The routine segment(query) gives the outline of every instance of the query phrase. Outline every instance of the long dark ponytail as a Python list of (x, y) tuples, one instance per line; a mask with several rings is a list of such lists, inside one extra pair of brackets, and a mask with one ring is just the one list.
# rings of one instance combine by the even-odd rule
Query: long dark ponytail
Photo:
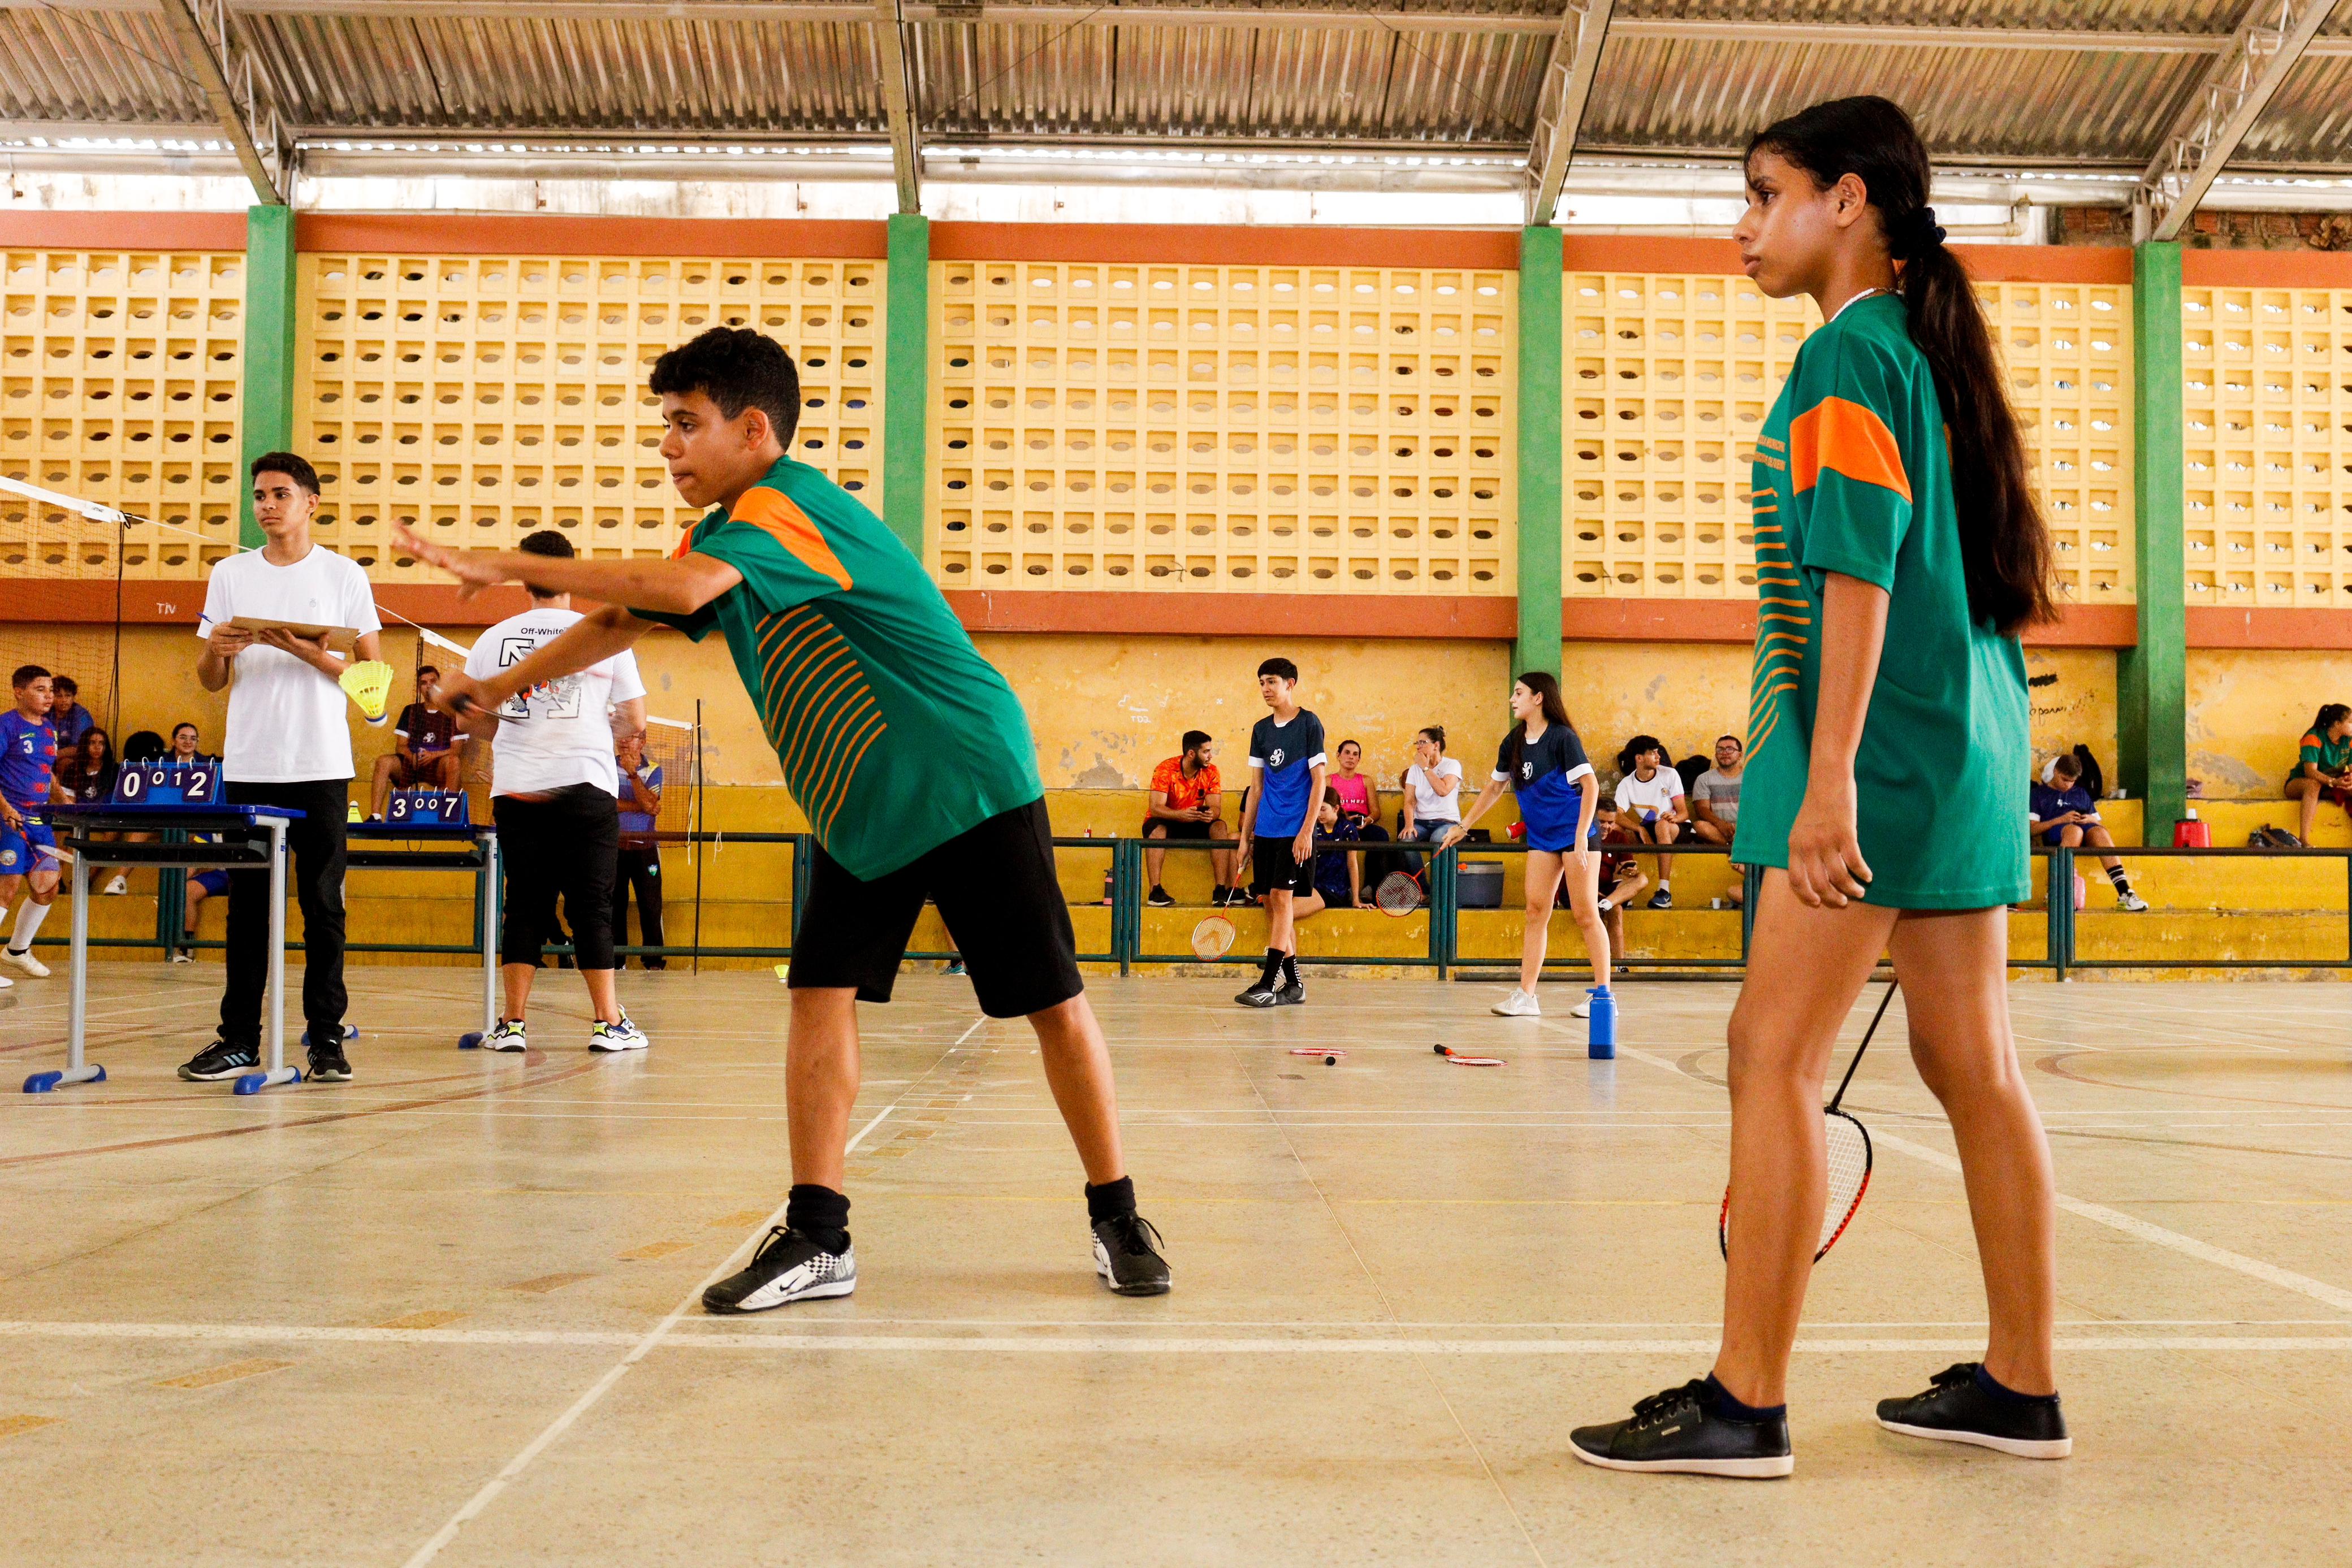
[[(1575, 734), (1557, 678), (1543, 671), (1528, 671), (1517, 677), (1517, 684), (1525, 685), (1539, 698), (1546, 725), (1561, 727)], [(1511, 733), (1512, 769), (1516, 775), (1524, 758), (1526, 721), (1515, 721)]]
[(1910, 336), (1929, 364), (1948, 435), (1953, 487), (1970, 613), (2006, 634), (2056, 619), (2051, 547), (2018, 423), (2006, 394), (1996, 348), (1970, 279), (1927, 204), (1931, 176), (1927, 152), (1908, 114), (1887, 99), (1863, 95), (1820, 103), (1765, 128), (1749, 141), (1746, 157), (1769, 151), (1807, 172), (1823, 188), (1852, 172), (1879, 212), (1907, 313)]
[(2328, 737), (2328, 732), (2336, 724), (2352, 716), (2352, 708), (2341, 703), (2330, 703), (2322, 706), (2318, 710), (2310, 733), (2324, 742)]

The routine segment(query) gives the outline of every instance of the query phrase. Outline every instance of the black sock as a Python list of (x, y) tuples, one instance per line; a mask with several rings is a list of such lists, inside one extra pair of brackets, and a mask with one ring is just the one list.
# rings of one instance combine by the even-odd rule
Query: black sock
[(1303, 984), (1300, 978), (1295, 954), (1285, 954), (1281, 967), (1283, 982), (1286, 986), (1299, 986)]
[(2121, 865), (2106, 869), (2106, 875), (2118, 893), (2126, 894), (2130, 893), (2130, 884), (2125, 870)]
[(1979, 1363), (1974, 1374), (1973, 1382), (1977, 1387), (1997, 1400), (2016, 1404), (2037, 1404), (2053, 1402), (2058, 1397), (2055, 1394), (2042, 1396), (2026, 1395), (2011, 1389), (1998, 1381)]
[(1735, 1399), (1711, 1372), (1706, 1381), (1706, 1396), (1714, 1413), (1727, 1419), (1751, 1424), (1757, 1424), (1786, 1416), (1786, 1404), (1767, 1407), (1749, 1406)]
[(1137, 1207), (1131, 1177), (1122, 1176), (1117, 1180), (1097, 1186), (1089, 1184), (1085, 1188), (1090, 1222), (1117, 1218), (1135, 1212)]
[(846, 1225), (851, 1202), (845, 1194), (814, 1184), (796, 1184), (789, 1190), (785, 1227), (803, 1236), (825, 1250), (837, 1256), (848, 1249), (850, 1239)]
[(1286, 956), (1279, 949), (1268, 947), (1264, 964), (1263, 977), (1272, 982), (1280, 976)]

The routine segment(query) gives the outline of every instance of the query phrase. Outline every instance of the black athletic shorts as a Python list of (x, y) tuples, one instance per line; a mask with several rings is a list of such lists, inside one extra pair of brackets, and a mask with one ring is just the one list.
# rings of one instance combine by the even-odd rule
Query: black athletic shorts
[(860, 1001), (887, 1003), (923, 904), (934, 902), (962, 957), (983, 1011), (993, 1018), (1024, 1017), (1055, 1006), (1083, 992), (1069, 913), (1057, 878), (1046, 810), (1042, 800), (992, 817), (884, 877), (863, 882), (818, 848), (814, 854), (809, 897), (788, 969), (791, 988), (855, 988)]
[(1212, 837), (1212, 823), (1202, 821), (1185, 821), (1159, 818), (1146, 818), (1139, 836), (1151, 837), (1156, 831), (1170, 840), (1206, 840)]
[(1302, 863), (1293, 855), (1293, 837), (1286, 836), (1279, 839), (1257, 838), (1252, 847), (1252, 892), (1262, 896), (1274, 891), (1285, 891), (1302, 897), (1314, 890), (1314, 852)]

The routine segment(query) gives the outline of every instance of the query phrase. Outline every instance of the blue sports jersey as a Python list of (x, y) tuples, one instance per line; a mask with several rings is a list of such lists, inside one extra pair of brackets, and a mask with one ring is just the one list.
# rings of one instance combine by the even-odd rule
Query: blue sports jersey
[(49, 801), (58, 747), (54, 729), (46, 717), (36, 720), (26, 718), (20, 710), (12, 708), (0, 715), (0, 793), (19, 809), (47, 805)]
[(1549, 724), (1540, 737), (1521, 746), (1516, 745), (1514, 736), (1507, 735), (1500, 746), (1493, 778), (1513, 785), (1529, 848), (1559, 854), (1573, 849), (1582, 795), (1579, 780), (1594, 778), (1594, 770), (1575, 731), (1568, 726)]
[[(654, 815), (626, 809), (635, 798), (627, 787), (626, 777), (625, 773), (622, 778), (619, 798), (623, 807), (617, 813), (620, 829), (625, 832), (650, 832), (656, 826)], [(663, 789), (663, 768), (656, 763), (648, 773), (639, 773), (640, 779), (650, 792), (658, 796)]]
[(1271, 714), (1258, 721), (1252, 731), (1248, 766), (1256, 772), (1260, 792), (1255, 831), (1258, 837), (1269, 839), (1294, 838), (1308, 819), (1313, 768), (1326, 761), (1324, 730), (1318, 716), (1301, 708), (1287, 724), (1278, 723)]

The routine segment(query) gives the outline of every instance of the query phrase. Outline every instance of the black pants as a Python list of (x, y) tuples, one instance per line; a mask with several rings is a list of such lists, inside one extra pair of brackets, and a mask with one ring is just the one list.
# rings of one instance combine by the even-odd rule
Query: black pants
[[(231, 804), (278, 806), (306, 813), (288, 825), (291, 881), (304, 923), (303, 1018), (313, 1041), (340, 1041), (348, 998), (344, 982), (346, 831), (349, 780), (321, 780), (289, 783), (226, 783), (226, 798)], [(220, 1009), (220, 1035), (229, 1044), (258, 1048), (269, 961), (269, 871), (265, 867), (230, 872), (226, 955), (227, 977)]]
[(511, 796), (494, 796), (492, 805), (508, 877), (500, 946), (501, 963), (538, 966), (546, 935), (555, 927), (556, 899), (561, 894), (571, 923), (576, 967), (585, 971), (614, 967), (611, 919), (618, 830), (615, 797), (593, 784), (581, 783), (551, 792), (544, 800), (528, 800)]
[[(663, 946), (663, 895), (660, 875), (659, 848), (651, 844), (636, 847), (624, 847), (618, 852), (613, 894), (611, 930), (615, 946), (627, 946), (627, 910), (632, 892), (636, 896), (641, 946), (650, 947)], [(648, 969), (666, 968), (666, 958), (650, 953), (642, 958), (643, 967)], [(623, 959), (615, 967), (625, 966)]]

